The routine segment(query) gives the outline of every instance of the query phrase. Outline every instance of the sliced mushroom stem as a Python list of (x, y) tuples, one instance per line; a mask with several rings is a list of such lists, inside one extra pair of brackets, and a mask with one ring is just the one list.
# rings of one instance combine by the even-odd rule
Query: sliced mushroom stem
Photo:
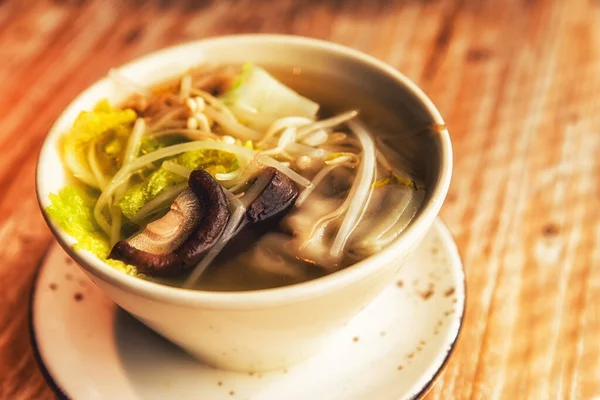
[(201, 202), (191, 189), (186, 189), (175, 199), (170, 208), (169, 212), (159, 219), (149, 223), (141, 233), (133, 237), (128, 241), (130, 245), (138, 249), (156, 255), (174, 252), (190, 235), (193, 229), (197, 226), (204, 207), (201, 206)]

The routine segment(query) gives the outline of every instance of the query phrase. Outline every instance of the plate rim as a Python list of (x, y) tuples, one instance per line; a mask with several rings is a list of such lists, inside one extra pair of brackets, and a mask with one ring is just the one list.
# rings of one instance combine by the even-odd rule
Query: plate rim
[(57, 240), (53, 240), (44, 251), (44, 252), (36, 267), (36, 269), (32, 278), (31, 290), (29, 295), (28, 312), (27, 321), (28, 319), (28, 326), (29, 340), (34, 358), (45, 382), (49, 387), (58, 400), (70, 400), (66, 393), (55, 380), (49, 370), (48, 370), (38, 347), (37, 336), (34, 324), (34, 311), (35, 297), (39, 287), (39, 280), (41, 271), (45, 264), (49, 255), (50, 250), (55, 244)]
[[(423, 387), (416, 393), (412, 395), (411, 399), (422, 399), (434, 386), (445, 370), (451, 357), (454, 353), (457, 344), (463, 330), (465, 317), (467, 306), (467, 285), (466, 272), (463, 261), (462, 255), (456, 243), (454, 236), (449, 228), (442, 218), (437, 217), (432, 225), (432, 229), (436, 229), (444, 236), (451, 239), (450, 244), (457, 257), (460, 268), (463, 291), (463, 305), (456, 332), (450, 343), (443, 360), (441, 364)], [(41, 259), (37, 264), (32, 280), (31, 290), (29, 295), (28, 312), (29, 338), (34, 358), (41, 373), (46, 383), (58, 400), (70, 400), (72, 399), (53, 377), (51, 372), (47, 368), (38, 346), (37, 336), (34, 323), (35, 299), (39, 286), (40, 274), (45, 265), (51, 248), (57, 241), (53, 241), (44, 251)]]
[(457, 344), (463, 330), (467, 306), (467, 283), (465, 267), (463, 261), (463, 257), (457, 245), (454, 235), (448, 226), (442, 218), (438, 216), (435, 220), (433, 226), (439, 228), (443, 235), (449, 237), (452, 248), (456, 255), (460, 266), (461, 278), (463, 290), (463, 305), (461, 314), (459, 320), (458, 319), (459, 324), (455, 334), (446, 352), (446, 354), (442, 362), (437, 370), (419, 392), (413, 395), (412, 400), (421, 399), (428, 394), (445, 370), (451, 357), (454, 353)]

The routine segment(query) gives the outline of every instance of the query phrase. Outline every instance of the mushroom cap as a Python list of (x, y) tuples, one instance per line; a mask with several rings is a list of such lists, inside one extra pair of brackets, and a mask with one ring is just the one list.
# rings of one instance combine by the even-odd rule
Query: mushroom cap
[(204, 170), (199, 169), (192, 172), (189, 179), (189, 185), (191, 189), (201, 201), (201, 206), (204, 211), (199, 228), (192, 232), (190, 236), (177, 251), (183, 263), (184, 267), (191, 267), (196, 265), (202, 257), (217, 241), (223, 232), (230, 216), (229, 203), (223, 189), (219, 183), (215, 181), (213, 177)]
[(257, 223), (282, 216), (289, 211), (298, 195), (298, 190), (295, 184), (283, 173), (273, 168), (266, 168), (261, 174), (269, 174), (272, 176), (269, 182), (257, 198), (249, 205), (246, 215), (246, 219), (251, 223)]

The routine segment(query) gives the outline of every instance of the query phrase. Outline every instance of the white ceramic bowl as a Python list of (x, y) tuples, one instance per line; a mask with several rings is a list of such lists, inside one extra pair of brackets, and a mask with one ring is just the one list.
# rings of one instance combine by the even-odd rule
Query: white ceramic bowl
[[(452, 165), (451, 145), (447, 130), (420, 133), (417, 153), (428, 192), (425, 205), (408, 228), (385, 250), (348, 268), (319, 279), (287, 287), (247, 292), (217, 292), (185, 290), (166, 286), (129, 276), (110, 267), (87, 252), (73, 250), (75, 241), (47, 216), (44, 210), (49, 204), (48, 195), (59, 191), (67, 182), (57, 149), (58, 137), (68, 130), (81, 110), (90, 110), (101, 98), (108, 98), (113, 104), (123, 100), (126, 94), (109, 79), (102, 79), (83, 92), (65, 110), (50, 130), (40, 154), (37, 169), (37, 191), (39, 203), (49, 226), (60, 244), (102, 290), (106, 292), (115, 302), (154, 330), (204, 362), (220, 368), (243, 371), (259, 371), (285, 367), (315, 354), (329, 338), (370, 302), (393, 278), (407, 254), (419, 243), (437, 216), (449, 187)], [(157, 83), (181, 73), (187, 68), (206, 62), (221, 63), (236, 63), (251, 62), (280, 69), (302, 68), (317, 76), (332, 76), (340, 82), (352, 82), (363, 90), (362, 94), (379, 104), (409, 127), (423, 127), (430, 123), (443, 124), (443, 120), (432, 103), (418, 87), (390, 66), (360, 52), (327, 42), (292, 36), (268, 35), (241, 35), (215, 38), (188, 43), (153, 53), (121, 67), (120, 71), (127, 76), (147, 84)], [(401, 145), (404, 130), (399, 128), (393, 135)]]

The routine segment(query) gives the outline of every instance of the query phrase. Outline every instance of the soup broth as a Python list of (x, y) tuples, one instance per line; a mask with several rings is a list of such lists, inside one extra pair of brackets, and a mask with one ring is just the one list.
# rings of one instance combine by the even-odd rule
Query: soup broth
[[(106, 262), (129, 273), (167, 285), (214, 291), (242, 291), (279, 287), (315, 279), (347, 267), (386, 247), (409, 225), (427, 199), (432, 167), (425, 162), (436, 128), (420, 111), (375, 95), (369, 82), (346, 82), (331, 76), (320, 76), (307, 70), (286, 70), (248, 66), (231, 66), (195, 71), (154, 88), (145, 88), (142, 83), (128, 82), (137, 93), (120, 108), (135, 116), (118, 115), (125, 122), (109, 127), (87, 151), (85, 166), (80, 172), (66, 161), (67, 169), (86, 186), (94, 206), (95, 237), (107, 237), (112, 248)], [(114, 143), (127, 147), (111, 160), (110, 152)], [(252, 209), (259, 209), (260, 218), (249, 218)], [(139, 150), (130, 150), (137, 134)], [(264, 201), (276, 202), (285, 199), (285, 204), (275, 205)], [(199, 242), (209, 237), (212, 242)]]

